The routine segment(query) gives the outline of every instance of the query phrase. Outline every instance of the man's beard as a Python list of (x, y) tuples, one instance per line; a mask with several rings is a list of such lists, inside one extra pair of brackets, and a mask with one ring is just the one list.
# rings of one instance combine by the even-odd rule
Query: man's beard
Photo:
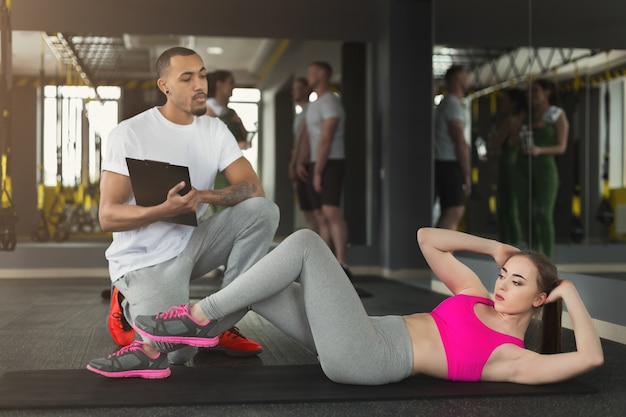
[(192, 108), (191, 113), (195, 116), (200, 116), (205, 115), (207, 110), (205, 106), (201, 107), (195, 108)]

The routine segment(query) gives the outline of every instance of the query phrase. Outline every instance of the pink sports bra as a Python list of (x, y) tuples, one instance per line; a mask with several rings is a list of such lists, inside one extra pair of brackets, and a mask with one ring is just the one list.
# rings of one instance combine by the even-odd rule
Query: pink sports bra
[(448, 365), (447, 380), (464, 381), (480, 381), (484, 366), (495, 349), (503, 344), (509, 343), (524, 348), (524, 343), (521, 339), (492, 330), (482, 322), (475, 314), (474, 307), (476, 303), (480, 303), (493, 306), (493, 301), (482, 297), (459, 294), (445, 300), (436, 307), (431, 313), (437, 325), (446, 354)]

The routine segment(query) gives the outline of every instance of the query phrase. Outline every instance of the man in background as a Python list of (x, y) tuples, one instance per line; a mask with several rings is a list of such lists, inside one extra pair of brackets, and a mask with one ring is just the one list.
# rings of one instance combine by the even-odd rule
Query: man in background
[(464, 130), (467, 122), (465, 109), (462, 100), (469, 85), (469, 74), (462, 66), (452, 65), (445, 74), (446, 94), (435, 110), (435, 195), (439, 200), (441, 213), (436, 224), (437, 227), (456, 230), (465, 213), (465, 196), (471, 192), (471, 176), (470, 147), (466, 140)]

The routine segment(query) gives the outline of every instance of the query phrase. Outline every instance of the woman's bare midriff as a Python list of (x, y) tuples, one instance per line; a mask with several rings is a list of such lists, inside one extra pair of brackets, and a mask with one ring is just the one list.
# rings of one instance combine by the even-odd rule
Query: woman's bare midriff
[(413, 347), (413, 375), (420, 373), (440, 378), (447, 378), (447, 361), (445, 351), (436, 323), (430, 314), (426, 313), (418, 313), (403, 317), (411, 339)]

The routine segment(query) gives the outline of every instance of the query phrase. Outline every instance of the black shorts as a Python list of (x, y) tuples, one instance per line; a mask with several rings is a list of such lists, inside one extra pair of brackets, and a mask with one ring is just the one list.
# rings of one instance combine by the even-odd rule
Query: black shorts
[(439, 198), (440, 206), (442, 210), (450, 207), (463, 206), (465, 203), (465, 193), (464, 189), (465, 179), (461, 167), (457, 161), (443, 161), (437, 160), (435, 163), (435, 197)]
[(296, 192), (298, 199), (298, 203), (301, 211), (312, 211), (313, 209), (309, 196), (307, 183), (299, 179), (296, 182)]
[(307, 169), (309, 177), (309, 181), (307, 181), (307, 187), (309, 199), (312, 209), (320, 209), (322, 205), (334, 206), (339, 207), (341, 202), (344, 175), (345, 171), (345, 160), (341, 159), (328, 159), (322, 173), (322, 193), (318, 194), (313, 187), (313, 177), (314, 163), (307, 164)]

